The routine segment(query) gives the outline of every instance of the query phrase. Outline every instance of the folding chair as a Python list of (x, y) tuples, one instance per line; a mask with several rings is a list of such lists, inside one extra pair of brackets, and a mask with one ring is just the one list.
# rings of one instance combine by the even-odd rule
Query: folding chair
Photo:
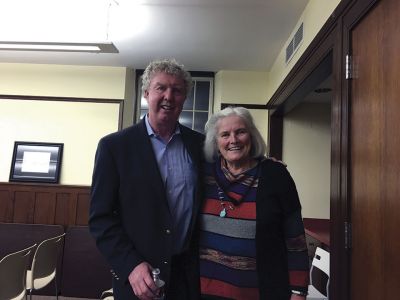
[(19, 300), (24, 298), (26, 294), (26, 275), (30, 257), (32, 250), (36, 245), (35, 244), (25, 249), (11, 253), (5, 256), (0, 262), (0, 300)]
[[(315, 253), (310, 270), (310, 284), (308, 288), (308, 293), (307, 300), (328, 300), (329, 296), (329, 278), (330, 270), (329, 272), (330, 266), (330, 254), (326, 251), (319, 247), (317, 247)], [(327, 281), (325, 291), (321, 292), (313, 285), (313, 279), (312, 281), (314, 271), (317, 268), (327, 275)]]
[(32, 299), (32, 291), (40, 289), (46, 286), (54, 279), (55, 289), (55, 295), (58, 300), (57, 276), (56, 278), (57, 265), (59, 256), (63, 244), (65, 233), (64, 234), (48, 239), (41, 242), (36, 249), (32, 263), (31, 269), (27, 271), (26, 278), (26, 289), (29, 291), (30, 299)]

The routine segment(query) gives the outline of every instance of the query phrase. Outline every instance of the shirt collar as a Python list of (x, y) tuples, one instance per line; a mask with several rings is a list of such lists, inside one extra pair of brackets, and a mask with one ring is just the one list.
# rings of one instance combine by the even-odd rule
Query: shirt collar
[[(157, 135), (154, 131), (149, 122), (148, 118), (148, 114), (146, 114), (145, 117), (145, 123), (148, 135), (157, 137)], [(176, 125), (175, 130), (173, 134), (173, 135), (177, 135), (181, 133), (180, 128), (178, 125), (179, 124), (177, 121), (177, 127)]]

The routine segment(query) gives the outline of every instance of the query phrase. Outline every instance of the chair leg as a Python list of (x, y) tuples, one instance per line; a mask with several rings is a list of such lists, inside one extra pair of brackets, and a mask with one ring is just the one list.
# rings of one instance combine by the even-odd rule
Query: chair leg
[(31, 289), (29, 290), (30, 300), (32, 300), (32, 290), (34, 289)]
[(57, 279), (57, 272), (55, 273), (54, 282), (55, 286), (56, 298), (58, 300), (58, 294)]

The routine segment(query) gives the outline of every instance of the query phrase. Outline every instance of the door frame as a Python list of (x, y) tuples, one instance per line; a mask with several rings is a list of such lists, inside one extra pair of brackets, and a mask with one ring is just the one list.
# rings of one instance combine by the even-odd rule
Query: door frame
[(351, 258), (350, 254), (351, 236), (347, 224), (351, 224), (349, 177), (349, 132), (350, 86), (345, 74), (345, 64), (346, 56), (350, 51), (350, 32), (357, 24), (379, 0), (342, 0), (335, 10), (268, 102), (267, 106), (273, 108), (269, 110), (269, 137), (270, 155), (278, 158), (282, 158), (283, 117), (288, 110), (296, 105), (297, 98), (290, 96), (303, 87), (301, 86), (328, 55), (332, 54), (332, 65), (333, 97), (331, 107), (331, 175), (330, 208), (330, 273), (330, 300), (350, 300)]

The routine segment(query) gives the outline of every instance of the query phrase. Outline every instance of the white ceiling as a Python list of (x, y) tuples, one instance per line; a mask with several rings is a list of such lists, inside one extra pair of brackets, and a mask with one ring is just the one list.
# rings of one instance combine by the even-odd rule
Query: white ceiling
[[(0, 0), (0, 36), (0, 40), (18, 40), (85, 41), (112, 41), (119, 50), (119, 54), (103, 54), (54, 52), (0, 51), (0, 62), (92, 65), (107, 66), (120, 66), (136, 68), (144, 68), (150, 60), (157, 58), (174, 57), (185, 65), (187, 69), (200, 71), (241, 70), (268, 71), (275, 60), (279, 52), (284, 46), (304, 10), (309, 0), (129, 0)], [(90, 32), (97, 29), (97, 33)]]

